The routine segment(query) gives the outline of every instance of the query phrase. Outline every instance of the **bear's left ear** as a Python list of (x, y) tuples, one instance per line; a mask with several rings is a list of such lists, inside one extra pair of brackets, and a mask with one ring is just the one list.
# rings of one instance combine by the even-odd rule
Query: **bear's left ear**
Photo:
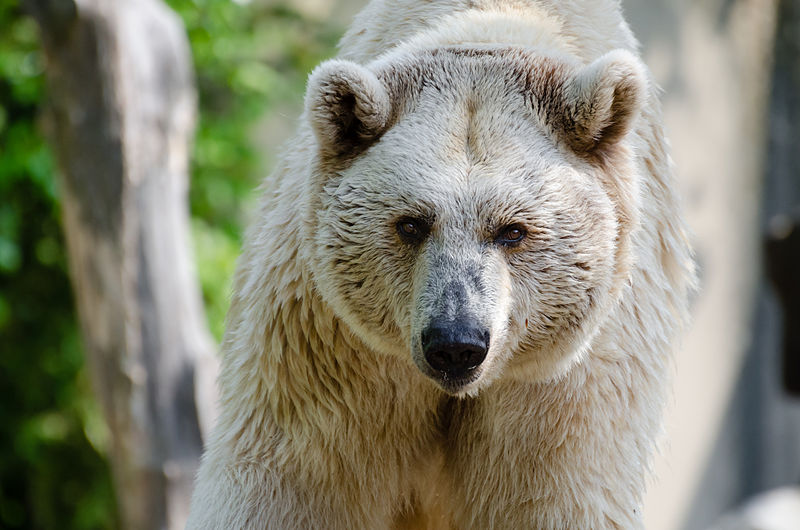
[(549, 120), (556, 133), (578, 154), (592, 158), (605, 156), (629, 131), (638, 117), (647, 95), (647, 77), (643, 65), (632, 53), (622, 50), (615, 50), (602, 56), (567, 78), (562, 86), (561, 101), (555, 115), (549, 116)]
[(349, 61), (333, 59), (323, 63), (314, 70), (309, 78), (305, 100), (307, 114), (321, 149), (330, 155), (341, 156), (348, 154), (357, 154), (377, 140), (386, 129), (391, 111), (391, 103), (385, 87), (373, 72), (362, 66)]

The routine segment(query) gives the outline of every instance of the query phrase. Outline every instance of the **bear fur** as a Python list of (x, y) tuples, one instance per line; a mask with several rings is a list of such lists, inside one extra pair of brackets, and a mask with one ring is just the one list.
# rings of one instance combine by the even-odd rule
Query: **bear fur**
[[(319, 66), (310, 77), (299, 132), (273, 176), (264, 183), (259, 213), (249, 231), (238, 269), (223, 347), (220, 416), (202, 461), (188, 525), (191, 529), (572, 528), (641, 528), (641, 500), (666, 394), (673, 343), (685, 320), (694, 271), (672, 176), (656, 90), (636, 54), (637, 45), (615, 0), (372, 0), (342, 40), (340, 56)], [(440, 335), (482, 345), (480, 360), (457, 353), (443, 359), (426, 336), (435, 324)]]

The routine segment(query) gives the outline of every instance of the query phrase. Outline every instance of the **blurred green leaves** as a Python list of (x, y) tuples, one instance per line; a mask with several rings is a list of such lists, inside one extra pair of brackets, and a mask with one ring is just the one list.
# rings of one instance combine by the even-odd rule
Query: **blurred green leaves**
[(108, 466), (103, 459), (103, 447), (93, 445), (87, 435), (88, 418), (99, 418), (85, 372), (69, 282), (59, 218), (53, 159), (37, 125), (44, 97), (43, 58), (39, 48), (37, 29), (33, 21), (23, 16), (16, 1), (2, 0), (0, 4), (0, 181), (0, 359), (0, 456), (0, 528), (106, 528), (115, 526), (115, 510)]

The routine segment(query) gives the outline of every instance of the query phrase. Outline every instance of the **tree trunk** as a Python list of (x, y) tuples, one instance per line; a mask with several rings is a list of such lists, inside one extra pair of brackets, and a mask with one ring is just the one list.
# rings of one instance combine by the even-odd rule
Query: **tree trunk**
[(73, 284), (90, 372), (112, 437), (111, 460), (123, 528), (130, 529), (184, 528), (194, 476), (202, 450), (202, 439), (214, 415), (216, 358), (206, 325), (189, 245), (187, 197), (187, 161), (195, 114), (195, 96), (189, 49), (182, 24), (159, 0), (27, 0), (27, 7), (40, 25), (47, 62), (50, 132), (61, 170), (62, 211)]

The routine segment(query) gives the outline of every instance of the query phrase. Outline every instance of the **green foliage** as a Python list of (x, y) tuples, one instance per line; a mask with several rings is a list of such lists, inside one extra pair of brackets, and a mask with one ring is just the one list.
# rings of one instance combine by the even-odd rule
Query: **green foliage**
[(70, 290), (62, 235), (60, 228), (53, 159), (35, 123), (44, 94), (43, 64), (35, 23), (21, 14), (15, 2), (0, 2), (0, 114), (0, 304), (0, 385), (2, 396), (0, 410), (0, 528), (108, 528), (116, 525), (109, 467), (103, 458), (102, 434), (98, 435), (98, 414), (88, 384)]
[[(45, 97), (44, 64), (35, 23), (24, 16), (15, 0), (0, 0), (0, 255), (0, 416), (0, 528), (94, 529), (118, 527), (107, 457), (107, 433), (91, 392), (67, 273), (66, 254), (60, 224), (55, 162), (37, 124)], [(186, 23), (194, 55), (200, 108), (190, 194), (195, 250), (211, 331), (220, 338), (245, 215), (256, 195), (253, 190), (272, 163), (259, 137), (266, 130), (269, 137), (288, 137), (269, 132), (270, 117), (278, 112), (292, 114), (298, 112), (306, 76), (320, 60), (330, 55), (341, 30), (302, 16), (288, 7), (242, 5), (226, 0), (167, 0)]]

